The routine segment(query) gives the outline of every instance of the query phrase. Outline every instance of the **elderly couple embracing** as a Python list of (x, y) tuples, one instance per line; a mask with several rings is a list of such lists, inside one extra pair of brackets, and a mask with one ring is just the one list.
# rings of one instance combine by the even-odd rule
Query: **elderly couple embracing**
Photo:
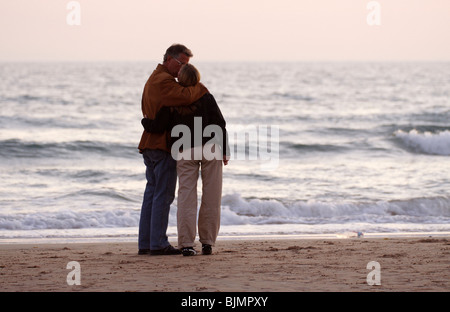
[[(210, 255), (219, 232), (220, 222), (222, 184), (222, 164), (227, 165), (229, 153), (226, 136), (225, 121), (214, 98), (200, 81), (200, 75), (197, 69), (189, 63), (193, 53), (182, 44), (174, 44), (167, 49), (162, 64), (158, 64), (146, 83), (142, 94), (142, 123), (144, 129), (138, 148), (144, 159), (147, 181), (140, 216), (138, 243), (138, 254), (163, 255), (177, 255), (192, 256), (197, 253), (194, 247), (197, 231), (197, 183), (200, 171), (202, 183), (202, 192), (200, 208), (198, 214), (198, 233), (203, 255)], [(174, 248), (168, 241), (167, 233), (170, 205), (174, 201), (177, 176), (179, 180), (177, 207), (178, 248)], [(203, 131), (209, 127), (213, 127), (209, 137), (203, 137)], [(176, 136), (183, 135), (176, 141)], [(199, 130), (202, 135), (199, 141)]]

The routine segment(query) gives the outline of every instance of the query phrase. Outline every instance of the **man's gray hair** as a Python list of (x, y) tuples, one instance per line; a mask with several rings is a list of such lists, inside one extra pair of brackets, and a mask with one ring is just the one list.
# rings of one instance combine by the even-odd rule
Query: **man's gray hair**
[(176, 58), (182, 53), (189, 57), (192, 57), (193, 55), (190, 49), (189, 49), (185, 46), (181, 44), (173, 44), (167, 49), (165, 55), (164, 53), (164, 57), (163, 62), (167, 61), (167, 57), (170, 56), (174, 58)]

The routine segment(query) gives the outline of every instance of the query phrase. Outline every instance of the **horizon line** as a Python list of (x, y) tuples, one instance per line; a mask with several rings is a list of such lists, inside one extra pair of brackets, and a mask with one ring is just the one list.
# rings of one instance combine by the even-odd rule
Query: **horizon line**
[[(279, 60), (244, 60), (246, 59), (238, 60), (198, 60), (196, 59), (191, 62), (200, 63), (256, 63), (329, 63), (426, 63), (443, 63), (450, 62), (450, 59), (405, 59), (407, 60), (399, 59), (369, 59), (365, 60), (361, 59), (317, 59)], [(103, 63), (144, 63), (162, 63), (162, 60), (148, 59), (107, 59), (103, 60), (99, 59), (63, 59), (59, 60), (41, 59), (4, 60), (0, 59), (0, 63)]]

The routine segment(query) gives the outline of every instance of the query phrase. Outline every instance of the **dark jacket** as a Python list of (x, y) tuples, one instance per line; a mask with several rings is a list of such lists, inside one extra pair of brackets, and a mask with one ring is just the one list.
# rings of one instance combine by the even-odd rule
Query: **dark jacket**
[[(223, 152), (223, 155), (230, 156), (226, 127), (226, 123), (222, 114), (214, 98), (210, 93), (207, 93), (191, 105), (180, 107), (163, 107), (158, 111), (154, 120), (147, 118), (142, 118), (142, 124), (147, 132), (154, 133), (168, 133), (168, 146), (170, 147), (181, 137), (172, 137), (171, 134), (173, 128), (178, 125), (185, 125), (190, 129), (191, 135), (191, 147), (197, 146), (199, 142), (195, 142), (195, 136), (199, 136), (199, 134), (195, 133), (195, 117), (201, 117), (202, 132), (200, 135), (202, 138), (201, 144), (203, 145), (210, 141), (213, 143), (219, 144)], [(222, 140), (212, 141), (210, 140), (216, 136), (214, 132), (212, 136), (204, 136), (204, 129), (210, 125), (216, 125), (220, 127), (223, 135)]]

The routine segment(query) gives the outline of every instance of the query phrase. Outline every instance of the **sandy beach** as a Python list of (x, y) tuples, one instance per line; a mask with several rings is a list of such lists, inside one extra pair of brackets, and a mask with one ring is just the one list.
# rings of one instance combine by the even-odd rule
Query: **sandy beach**
[[(137, 255), (136, 243), (80, 243), (58, 244), (0, 244), (0, 285), (3, 292), (163, 292), (347, 292), (401, 292), (405, 291), (420, 292), (446, 292), (450, 290), (450, 240), (446, 238), (421, 238), (289, 239), (231, 240), (219, 240), (210, 256), (199, 255), (191, 257), (175, 256), (147, 256)], [(79, 265), (79, 271), (75, 271), (75, 267), (66, 268), (70, 261), (76, 261)], [(370, 261), (379, 262), (379, 269), (375, 271), (376, 267), (367, 268)], [(379, 278), (379, 285), (369, 285), (367, 277), (370, 273), (372, 284)], [(80, 285), (68, 285), (75, 283), (77, 277)], [(72, 282), (68, 282), (69, 275)]]

